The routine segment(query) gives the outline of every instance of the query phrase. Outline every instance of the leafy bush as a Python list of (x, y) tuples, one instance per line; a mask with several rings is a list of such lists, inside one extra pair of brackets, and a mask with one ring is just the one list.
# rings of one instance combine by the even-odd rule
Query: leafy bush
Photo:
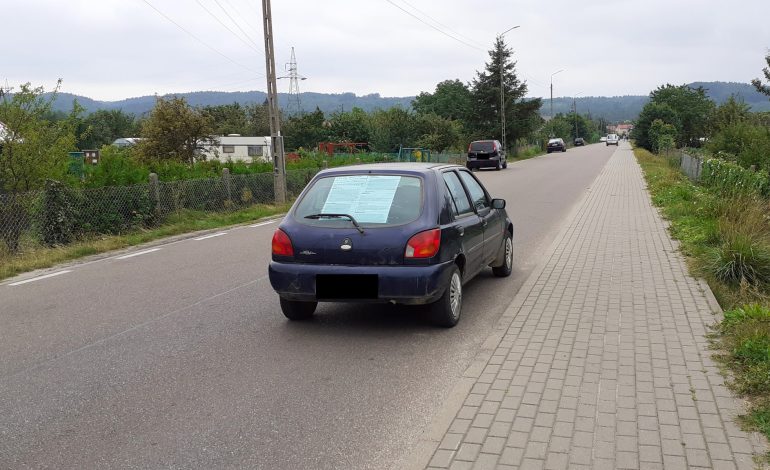
[(41, 235), (45, 245), (52, 246), (66, 244), (73, 240), (75, 233), (74, 222), (76, 218), (76, 195), (73, 190), (62, 183), (54, 180), (46, 180), (41, 211)]
[(110, 186), (123, 186), (147, 183), (150, 170), (139, 163), (132, 157), (131, 148), (118, 148), (111, 145), (103, 146), (100, 152), (100, 159), (98, 165), (85, 167), (86, 171), (84, 186), (90, 188), (94, 188)]
[(124, 233), (136, 227), (150, 227), (155, 221), (154, 207), (149, 196), (149, 190), (147, 185), (134, 185), (135, 186), (99, 188), (84, 191), (78, 200), (79, 206), (77, 212), (76, 229), (78, 233), (115, 234)]
[(702, 184), (712, 189), (719, 191), (723, 196), (730, 195), (742, 195), (755, 193), (766, 196), (770, 193), (770, 180), (766, 172), (757, 172), (746, 169), (735, 163), (718, 158), (712, 158), (704, 161), (700, 180)]
[(713, 153), (734, 161), (743, 168), (748, 168), (753, 165), (766, 171), (770, 171), (770, 128), (762, 125), (743, 121), (739, 121), (727, 125), (713, 136), (709, 141), (707, 147)]

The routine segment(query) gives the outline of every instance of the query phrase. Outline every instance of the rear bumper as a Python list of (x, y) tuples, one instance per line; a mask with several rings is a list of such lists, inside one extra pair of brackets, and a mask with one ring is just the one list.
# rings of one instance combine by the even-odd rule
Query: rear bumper
[[(421, 266), (363, 266), (317, 265), (294, 263), (285, 263), (272, 261), (269, 266), (269, 279), (274, 290), (283, 298), (300, 301), (383, 302), (393, 301), (402, 304), (424, 304), (431, 303), (439, 299), (448, 285), (450, 268), (455, 264), (451, 261), (437, 265)], [(340, 298), (318, 299), (316, 292), (316, 275), (377, 275), (377, 298)]]
[(496, 168), (499, 163), (501, 164), (502, 160), (498, 157), (493, 157), (489, 159), (466, 159), (466, 167), (470, 169), (487, 168)]

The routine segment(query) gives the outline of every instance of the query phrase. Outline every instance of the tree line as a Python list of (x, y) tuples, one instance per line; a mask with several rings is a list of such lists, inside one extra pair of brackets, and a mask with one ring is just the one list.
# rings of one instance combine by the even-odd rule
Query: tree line
[[(753, 167), (770, 173), (770, 112), (751, 112), (749, 105), (733, 96), (718, 106), (707, 96), (705, 88), (665, 84), (650, 93), (650, 100), (642, 110), (636, 122), (632, 136), (638, 145), (656, 153), (674, 148), (703, 148), (710, 153), (735, 162), (746, 168)], [(763, 83), (761, 79), (755, 79), (751, 82), (758, 92), (770, 97), (770, 85)], [(767, 65), (762, 71), (766, 81), (770, 82), (770, 53), (765, 58)]]
[[(171, 162), (194, 167), (203, 157), (200, 148), (220, 134), (270, 135), (266, 103), (232, 104), (214, 106), (192, 107), (181, 97), (157, 97), (154, 109), (145, 116), (137, 116), (118, 110), (100, 110), (86, 115), (76, 101), (69, 113), (52, 110), (59, 84), (51, 94), (25, 83), (16, 90), (0, 90), (0, 122), (4, 123), (6, 131), (0, 130), (0, 191), (16, 192), (40, 189), (47, 178), (78, 185), (71, 172), (68, 152), (87, 149), (102, 149), (112, 168), (127, 167), (132, 172)], [(411, 108), (395, 107), (367, 112), (359, 108), (329, 113), (319, 110), (294, 116), (281, 116), (285, 147), (289, 151), (312, 150), (322, 141), (367, 142), (372, 152), (391, 153), (402, 147), (422, 147), (437, 152), (463, 152), (471, 141), (481, 139), (502, 139), (501, 112), (506, 116), (506, 135), (510, 153), (515, 153), (515, 145), (542, 144), (552, 135), (569, 140), (577, 136), (589, 138), (600, 135), (605, 123), (577, 113), (559, 114), (547, 124), (539, 115), (541, 99), (525, 99), (527, 84), (518, 76), (512, 50), (498, 37), (489, 53), (489, 59), (469, 84), (450, 79), (438, 83), (434, 91), (421, 93), (413, 100)], [(108, 147), (116, 138), (142, 137), (135, 147), (122, 153)], [(504, 109), (501, 109), (501, 86), (505, 97)]]

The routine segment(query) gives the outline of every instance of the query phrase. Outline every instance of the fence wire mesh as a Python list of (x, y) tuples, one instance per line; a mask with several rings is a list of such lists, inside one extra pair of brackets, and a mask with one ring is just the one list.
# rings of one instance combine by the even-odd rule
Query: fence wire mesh
[[(89, 235), (118, 234), (141, 228), (148, 228), (163, 224), (171, 215), (185, 211), (226, 212), (242, 209), (257, 204), (274, 204), (274, 177), (272, 173), (233, 175), (226, 173), (220, 178), (175, 181), (171, 182), (150, 182), (133, 186), (107, 187), (91, 189), (72, 188), (57, 182), (50, 182), (43, 191), (0, 195), (0, 250), (16, 254), (25, 244), (65, 245)], [(287, 194), (290, 199), (296, 197), (318, 171), (317, 169), (287, 171)]]

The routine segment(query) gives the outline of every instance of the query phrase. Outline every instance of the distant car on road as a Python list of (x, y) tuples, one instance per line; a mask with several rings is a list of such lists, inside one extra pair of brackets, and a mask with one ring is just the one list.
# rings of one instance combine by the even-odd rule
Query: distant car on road
[(269, 266), (269, 280), (279, 296), (282, 313), (291, 320), (305, 320), (313, 315), (319, 302), (371, 302), (426, 305), (435, 324), (450, 328), (459, 321), (463, 298), (463, 285), (489, 265), (495, 276), (506, 277), (512, 273), (513, 225), (505, 210), (505, 199), (493, 199), (471, 172), (462, 166), (432, 163), (387, 163), (334, 168), (318, 173), (298, 198), (275, 232), (272, 241), (272, 260)]
[(599, 141), (602, 142), (606, 142), (607, 140), (607, 136), (603, 136), (601, 137), (600, 137)]
[(547, 146), (547, 154), (555, 151), (567, 152), (567, 148), (565, 142), (560, 138), (553, 138), (549, 140)]
[(466, 167), (471, 170), (482, 168), (494, 168), (499, 171), (502, 168), (507, 168), (507, 162), (505, 152), (498, 140), (481, 140), (472, 142), (469, 145), (466, 161)]
[(619, 146), (619, 139), (617, 134), (608, 134), (606, 141), (606, 146), (613, 145)]
[(583, 146), (585, 145), (585, 141), (583, 138), (579, 137), (578, 137), (576, 139), (575, 137), (574, 144), (576, 146)]

